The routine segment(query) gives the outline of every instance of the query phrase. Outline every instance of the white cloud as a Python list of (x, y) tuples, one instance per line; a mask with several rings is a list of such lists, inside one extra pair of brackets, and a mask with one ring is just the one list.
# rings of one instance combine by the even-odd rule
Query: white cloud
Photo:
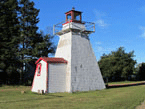
[(97, 48), (97, 52), (101, 52), (101, 53), (105, 51), (105, 49), (103, 47), (99, 46)]
[(103, 43), (101, 42), (96, 42), (96, 45), (101, 45)]
[(97, 46), (95, 52), (97, 52), (101, 54), (105, 53), (109, 53), (114, 49), (110, 48), (105, 48), (101, 46)]
[(141, 13), (145, 13), (145, 6), (143, 6), (139, 8), (139, 10)]
[(106, 18), (106, 14), (97, 10), (95, 10), (94, 13), (95, 13), (96, 21), (95, 22), (99, 27), (104, 28), (108, 26), (108, 25), (104, 19), (105, 16)]
[(142, 31), (141, 37), (145, 38), (145, 27), (144, 26), (140, 26), (140, 30)]
[(100, 19), (96, 21), (96, 25), (97, 23), (99, 27), (103, 27), (103, 28), (107, 26), (107, 24), (103, 21), (105, 20)]
[(106, 16), (106, 14), (97, 10), (94, 11), (96, 18), (100, 19), (105, 16)]

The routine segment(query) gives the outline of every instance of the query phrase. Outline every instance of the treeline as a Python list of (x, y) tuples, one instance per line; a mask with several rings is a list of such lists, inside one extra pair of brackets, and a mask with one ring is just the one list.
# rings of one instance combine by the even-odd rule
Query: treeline
[(103, 55), (98, 63), (99, 63), (100, 69), (103, 76), (105, 82), (110, 81), (119, 81), (130, 80), (128, 81), (135, 80), (133, 81), (145, 80), (145, 63), (141, 63), (136, 65), (136, 60), (135, 60), (132, 58), (136, 55), (134, 55), (134, 51), (132, 51), (128, 53), (126, 53), (124, 47), (120, 47), (116, 50), (118, 51), (113, 51), (110, 53), (106, 55), (107, 54), (103, 54)]
[(53, 46), (52, 39), (53, 37), (49, 34), (45, 34), (41, 31), (42, 32), (38, 32), (38, 28), (37, 25), (39, 21), (38, 15), (40, 10), (35, 8), (34, 5), (35, 5), (33, 1), (27, 0), (1, 0), (0, 3), (0, 83), (3, 84), (23, 84), (24, 82), (24, 73), (26, 73), (26, 64), (32, 62), (30, 63), (35, 63), (35, 60), (39, 58), (40, 57), (45, 56), (47, 57), (49, 53), (54, 53), (55, 49), (54, 44)]
[[(38, 27), (37, 25), (39, 21), (38, 15), (40, 10), (35, 8), (34, 6), (35, 6), (34, 2), (29, 0), (1, 0), (0, 3), (0, 84), (22, 84), (26, 83), (24, 75), (26, 74), (30, 74), (30, 72), (34, 72), (35, 71), (31, 71), (31, 66), (27, 67), (30, 63), (34, 68), (35, 66), (35, 61), (40, 57), (46, 56), (46, 57), (50, 54), (55, 52), (55, 47), (53, 43), (52, 44), (52, 39), (53, 37), (49, 34), (45, 34), (41, 31), (42, 32), (38, 32)], [(143, 63), (136, 65), (136, 60), (133, 59), (134, 55), (133, 51), (126, 53), (123, 47), (119, 47), (116, 51), (112, 51), (111, 53), (102, 55), (99, 64), (100, 69), (105, 81), (107, 80), (111, 81), (132, 80), (145, 80), (145, 63)], [(31, 80), (34, 78), (30, 78)]]

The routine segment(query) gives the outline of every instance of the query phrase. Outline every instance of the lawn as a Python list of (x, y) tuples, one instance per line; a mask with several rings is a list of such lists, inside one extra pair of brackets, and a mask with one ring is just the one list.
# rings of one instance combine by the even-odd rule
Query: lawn
[[(139, 86), (124, 87), (118, 88), (113, 88), (101, 90), (85, 92), (67, 93), (59, 93), (51, 94), (41, 95), (34, 93), (33, 94), (30, 90), (31, 87), (21, 86), (4, 86), (0, 87), (0, 109), (135, 109), (133, 108), (142, 103), (145, 99), (145, 85), (141, 85)], [(21, 93), (22, 89), (26, 91), (26, 93), (22, 94)]]

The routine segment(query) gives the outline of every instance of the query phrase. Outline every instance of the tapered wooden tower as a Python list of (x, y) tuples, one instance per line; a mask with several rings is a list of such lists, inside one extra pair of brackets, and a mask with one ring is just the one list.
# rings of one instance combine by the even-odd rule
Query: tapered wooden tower
[[(89, 34), (90, 34), (93, 32), (95, 32), (95, 24), (93, 23), (87, 22), (83, 22), (82, 19), (82, 15), (81, 17), (82, 12), (78, 11), (76, 11), (73, 7), (73, 9), (65, 13), (66, 17), (66, 19), (64, 23), (60, 23), (56, 25), (54, 25), (54, 34), (59, 35), (60, 38), (59, 41), (56, 52), (55, 57), (63, 58), (68, 61), (66, 69), (66, 92), (85, 91), (94, 90), (99, 89), (100, 90), (105, 88), (105, 86), (100, 70), (91, 46), (89, 38)], [(62, 26), (59, 30), (59, 25), (60, 27), (62, 24)]]

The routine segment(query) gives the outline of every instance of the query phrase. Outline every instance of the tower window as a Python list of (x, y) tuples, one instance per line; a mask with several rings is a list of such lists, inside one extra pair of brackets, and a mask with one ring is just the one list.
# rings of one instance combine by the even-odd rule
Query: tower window
[(40, 62), (37, 66), (37, 76), (40, 76), (41, 74), (41, 64)]

